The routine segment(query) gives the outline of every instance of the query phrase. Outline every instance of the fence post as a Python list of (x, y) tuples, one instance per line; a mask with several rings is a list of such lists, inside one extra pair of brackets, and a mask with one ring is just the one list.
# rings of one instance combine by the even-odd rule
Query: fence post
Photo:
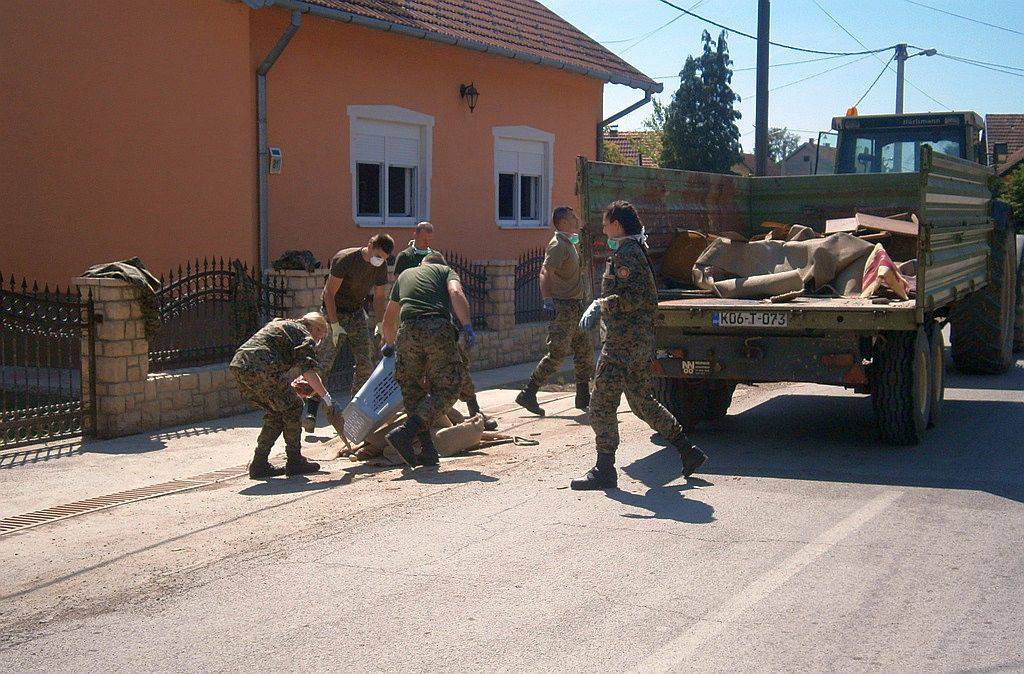
[(487, 271), (488, 292), (487, 303), (487, 330), (502, 332), (510, 331), (515, 325), (515, 274), (516, 260), (492, 260), (484, 263)]
[(327, 270), (317, 270), (310, 272), (299, 270), (273, 270), (268, 272), (268, 277), (286, 289), (287, 293), (284, 299), (284, 308), (288, 317), (295, 318), (311, 311), (319, 311)]
[[(105, 438), (134, 434), (143, 431), (142, 408), (145, 398), (145, 388), (149, 370), (149, 344), (146, 337), (139, 289), (128, 282), (116, 279), (79, 277), (73, 280), (84, 296), (91, 291), (95, 313), (95, 368), (83, 361), (82, 384), (85, 390), (95, 390), (95, 432), (98, 437)], [(83, 344), (82, 357), (87, 359), (89, 352), (88, 344)]]

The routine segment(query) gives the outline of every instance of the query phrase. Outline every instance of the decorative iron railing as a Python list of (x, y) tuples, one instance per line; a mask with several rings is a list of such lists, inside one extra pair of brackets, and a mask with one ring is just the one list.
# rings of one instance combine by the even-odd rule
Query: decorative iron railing
[(543, 299), (540, 291), (539, 280), (539, 275), (545, 255), (545, 248), (535, 248), (524, 253), (519, 257), (515, 272), (515, 321), (519, 324), (551, 319), (552, 313), (543, 309)]
[(464, 292), (469, 302), (472, 322), (475, 329), (483, 329), (486, 325), (486, 316), (488, 289), (488, 279), (486, 266), (470, 262), (465, 258), (456, 253), (448, 251), (442, 251), (449, 266), (459, 275)]
[(255, 268), (250, 270), (247, 263), (237, 260), (225, 262), (223, 258), (211, 260), (204, 258), (161, 277), (161, 289), (157, 292), (161, 328), (150, 341), (150, 371), (161, 371), (219, 363), (229, 360), (239, 345), (271, 319), (285, 316), (286, 290), (283, 279), (261, 280)]

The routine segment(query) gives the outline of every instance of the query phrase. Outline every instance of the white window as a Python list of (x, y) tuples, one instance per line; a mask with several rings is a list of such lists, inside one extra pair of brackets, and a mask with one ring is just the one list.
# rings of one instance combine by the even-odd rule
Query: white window
[(432, 130), (434, 122), (433, 117), (395, 106), (349, 106), (350, 130), (350, 162), (352, 178), (353, 216), (359, 226), (413, 226), (419, 221), (429, 219)]
[(551, 208), (551, 200), (554, 135), (529, 127), (494, 127), (495, 149), (495, 173), (496, 223), (501, 227), (546, 227)]

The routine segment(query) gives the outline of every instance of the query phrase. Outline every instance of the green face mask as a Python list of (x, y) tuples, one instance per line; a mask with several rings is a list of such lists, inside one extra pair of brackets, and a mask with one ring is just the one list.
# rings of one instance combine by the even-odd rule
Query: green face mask
[(580, 238), (578, 233), (574, 233), (569, 236), (569, 238), (572, 244), (576, 245), (580, 242)]
[(610, 250), (615, 251), (619, 249), (620, 245), (620, 240), (612, 238), (608, 238), (607, 245)]

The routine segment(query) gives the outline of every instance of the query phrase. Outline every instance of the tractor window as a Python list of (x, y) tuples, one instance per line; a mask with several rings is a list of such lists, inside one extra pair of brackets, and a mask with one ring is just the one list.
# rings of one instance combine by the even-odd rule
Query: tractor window
[(963, 129), (956, 127), (936, 128), (908, 128), (896, 130), (850, 130), (843, 134), (838, 151), (837, 173), (895, 173), (916, 171), (919, 167), (920, 146), (929, 145), (934, 151), (958, 157), (963, 157)]

